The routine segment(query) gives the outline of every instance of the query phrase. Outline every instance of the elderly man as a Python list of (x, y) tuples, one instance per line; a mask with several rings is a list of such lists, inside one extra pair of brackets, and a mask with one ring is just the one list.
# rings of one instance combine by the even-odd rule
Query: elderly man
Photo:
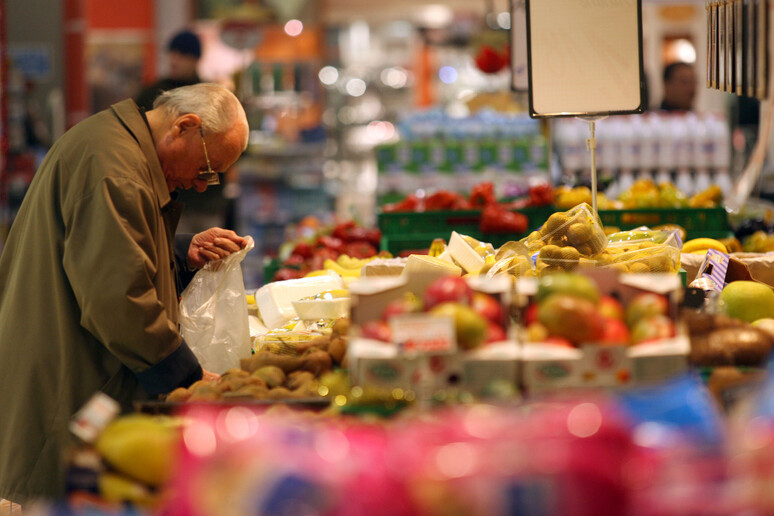
[(247, 242), (232, 231), (215, 228), (177, 242), (173, 236), (181, 207), (173, 198), (176, 188), (204, 191), (219, 171), (232, 165), (248, 145), (248, 127), (245, 114), (234, 94), (214, 84), (199, 84), (168, 91), (156, 100), (153, 110), (143, 114), (132, 100), (125, 100), (77, 124), (55, 143), (34, 178), (0, 256), (0, 458), (0, 496), (21, 504), (37, 498), (57, 498), (64, 493), (64, 455), (73, 440), (66, 427), (73, 414), (98, 390), (118, 400), (129, 411), (133, 402), (162, 394), (202, 378), (202, 368), (178, 332), (178, 275), (239, 250)]

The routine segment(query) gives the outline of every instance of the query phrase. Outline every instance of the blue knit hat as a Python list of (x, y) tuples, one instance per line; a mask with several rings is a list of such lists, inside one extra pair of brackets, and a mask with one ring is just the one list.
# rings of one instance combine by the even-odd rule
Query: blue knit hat
[(184, 54), (196, 57), (197, 59), (201, 57), (201, 44), (198, 36), (194, 33), (190, 31), (182, 31), (174, 36), (171, 40), (168, 47), (169, 51), (175, 51)]

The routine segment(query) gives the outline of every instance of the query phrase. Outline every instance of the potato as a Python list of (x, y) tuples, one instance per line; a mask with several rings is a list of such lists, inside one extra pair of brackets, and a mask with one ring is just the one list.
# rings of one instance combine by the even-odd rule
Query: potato
[(272, 388), (280, 386), (285, 382), (286, 376), (284, 371), (280, 368), (276, 366), (264, 366), (252, 373), (252, 376), (260, 379), (266, 382), (267, 385)]
[(333, 362), (340, 365), (342, 361), (347, 350), (347, 345), (343, 338), (338, 337), (331, 340), (330, 344), (327, 351), (332, 356)]
[(294, 371), (300, 368), (303, 362), (303, 358), (294, 356), (284, 355), (280, 355), (265, 351), (261, 351), (249, 359), (247, 363), (243, 363), (242, 367), (251, 373), (265, 366), (277, 366), (286, 373)]
[(338, 319), (333, 325), (332, 330), (332, 338), (334, 339), (341, 336), (346, 337), (349, 333), (351, 324), (351, 320), (347, 317)]
[(171, 402), (183, 402), (187, 401), (190, 397), (191, 393), (187, 388), (180, 387), (170, 392), (166, 397), (166, 401)]
[(331, 369), (332, 367), (332, 360), (331, 356), (328, 352), (319, 350), (313, 350), (302, 357), (302, 362), (301, 369), (312, 373), (317, 376), (321, 373)]
[(222, 376), (223, 379), (234, 378), (246, 378), (250, 376), (249, 372), (245, 371), (246, 370), (236, 368), (232, 368), (225, 372)]
[(277, 400), (293, 398), (294, 397), (291, 391), (284, 387), (277, 387), (268, 391), (267, 396), (268, 399)]
[(285, 386), (291, 390), (294, 390), (310, 382), (315, 380), (315, 376), (312, 372), (306, 371), (297, 371), (289, 374)]

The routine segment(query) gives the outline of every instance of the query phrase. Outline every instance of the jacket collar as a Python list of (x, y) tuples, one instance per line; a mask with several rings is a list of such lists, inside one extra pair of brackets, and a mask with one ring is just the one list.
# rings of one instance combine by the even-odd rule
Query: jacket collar
[(139, 144), (142, 151), (145, 156), (150, 167), (150, 177), (160, 208), (164, 207), (172, 201), (150, 131), (133, 99), (127, 99), (111, 106), (111, 109)]

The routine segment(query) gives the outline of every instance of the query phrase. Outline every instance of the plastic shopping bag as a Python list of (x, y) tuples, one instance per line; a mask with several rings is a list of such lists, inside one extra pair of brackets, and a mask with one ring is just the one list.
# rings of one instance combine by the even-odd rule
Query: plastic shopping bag
[(183, 292), (180, 307), (181, 334), (205, 370), (220, 374), (231, 368), (238, 368), (240, 359), (250, 357), (251, 349), (246, 298), (241, 264), (247, 253), (254, 248), (254, 240), (248, 236), (247, 246), (223, 259), (207, 263), (195, 276)]

